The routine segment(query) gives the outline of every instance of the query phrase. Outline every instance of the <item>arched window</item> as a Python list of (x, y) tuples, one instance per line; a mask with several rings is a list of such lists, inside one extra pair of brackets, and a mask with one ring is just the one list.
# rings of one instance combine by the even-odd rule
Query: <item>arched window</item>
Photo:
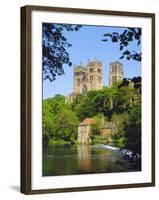
[(94, 68), (93, 67), (89, 69), (89, 72), (94, 72)]
[(80, 84), (80, 78), (77, 79), (77, 84)]
[(85, 85), (83, 85), (82, 92), (84, 94), (88, 93), (87, 92), (87, 86)]

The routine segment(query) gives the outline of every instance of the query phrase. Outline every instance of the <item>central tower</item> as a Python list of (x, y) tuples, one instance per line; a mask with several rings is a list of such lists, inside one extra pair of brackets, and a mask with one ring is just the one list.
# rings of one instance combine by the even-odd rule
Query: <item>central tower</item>
[(97, 90), (102, 89), (103, 85), (103, 70), (102, 63), (98, 61), (91, 61), (93, 62), (89, 62), (87, 65), (88, 79), (88, 89), (91, 90)]
[(88, 91), (93, 90), (97, 90), (102, 89), (103, 85), (103, 70), (102, 63), (98, 61), (91, 61), (85, 66), (82, 65), (78, 66), (75, 65), (74, 68), (74, 82), (73, 93), (76, 94), (86, 94)]

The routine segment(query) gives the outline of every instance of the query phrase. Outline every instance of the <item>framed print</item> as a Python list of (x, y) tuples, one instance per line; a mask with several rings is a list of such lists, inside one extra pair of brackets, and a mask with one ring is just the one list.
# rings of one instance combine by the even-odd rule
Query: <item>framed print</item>
[(34, 6), (26, 6), (21, 8), (21, 193), (29, 194), (82, 191), (137, 187), (155, 186), (155, 14), (145, 13), (65, 8)]

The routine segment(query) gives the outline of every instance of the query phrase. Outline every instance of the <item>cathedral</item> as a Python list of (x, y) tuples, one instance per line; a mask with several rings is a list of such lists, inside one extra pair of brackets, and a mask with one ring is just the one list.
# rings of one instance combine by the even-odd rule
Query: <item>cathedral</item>
[[(87, 62), (89, 63), (85, 66), (81, 64), (80, 66), (74, 65), (74, 69), (73, 86), (73, 92), (69, 95), (65, 97), (65, 101), (68, 103), (74, 102), (73, 101), (77, 94), (87, 94), (87, 92), (93, 90), (97, 90), (102, 89), (103, 85), (103, 63), (96, 60), (95, 61)], [(123, 68), (123, 64), (117, 61), (115, 62), (110, 63), (109, 70), (109, 85), (110, 87), (115, 83), (121, 80), (123, 80), (124, 75)]]
[(124, 77), (123, 64), (117, 61), (115, 62), (110, 63), (109, 72), (109, 85), (110, 87), (114, 85), (113, 84), (119, 81), (122, 81)]

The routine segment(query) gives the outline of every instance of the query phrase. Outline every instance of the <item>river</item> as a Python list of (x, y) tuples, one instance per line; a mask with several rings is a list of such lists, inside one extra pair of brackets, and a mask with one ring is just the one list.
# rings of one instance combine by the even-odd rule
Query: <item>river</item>
[(115, 148), (105, 148), (101, 145), (96, 145), (92, 146), (82, 145), (73, 146), (69, 145), (49, 145), (44, 147), (43, 148), (43, 176), (69, 175), (78, 174), (102, 173), (123, 172), (137, 171), (139, 169), (135, 169), (133, 164), (127, 163), (122, 159), (122, 156), (119, 150)]

